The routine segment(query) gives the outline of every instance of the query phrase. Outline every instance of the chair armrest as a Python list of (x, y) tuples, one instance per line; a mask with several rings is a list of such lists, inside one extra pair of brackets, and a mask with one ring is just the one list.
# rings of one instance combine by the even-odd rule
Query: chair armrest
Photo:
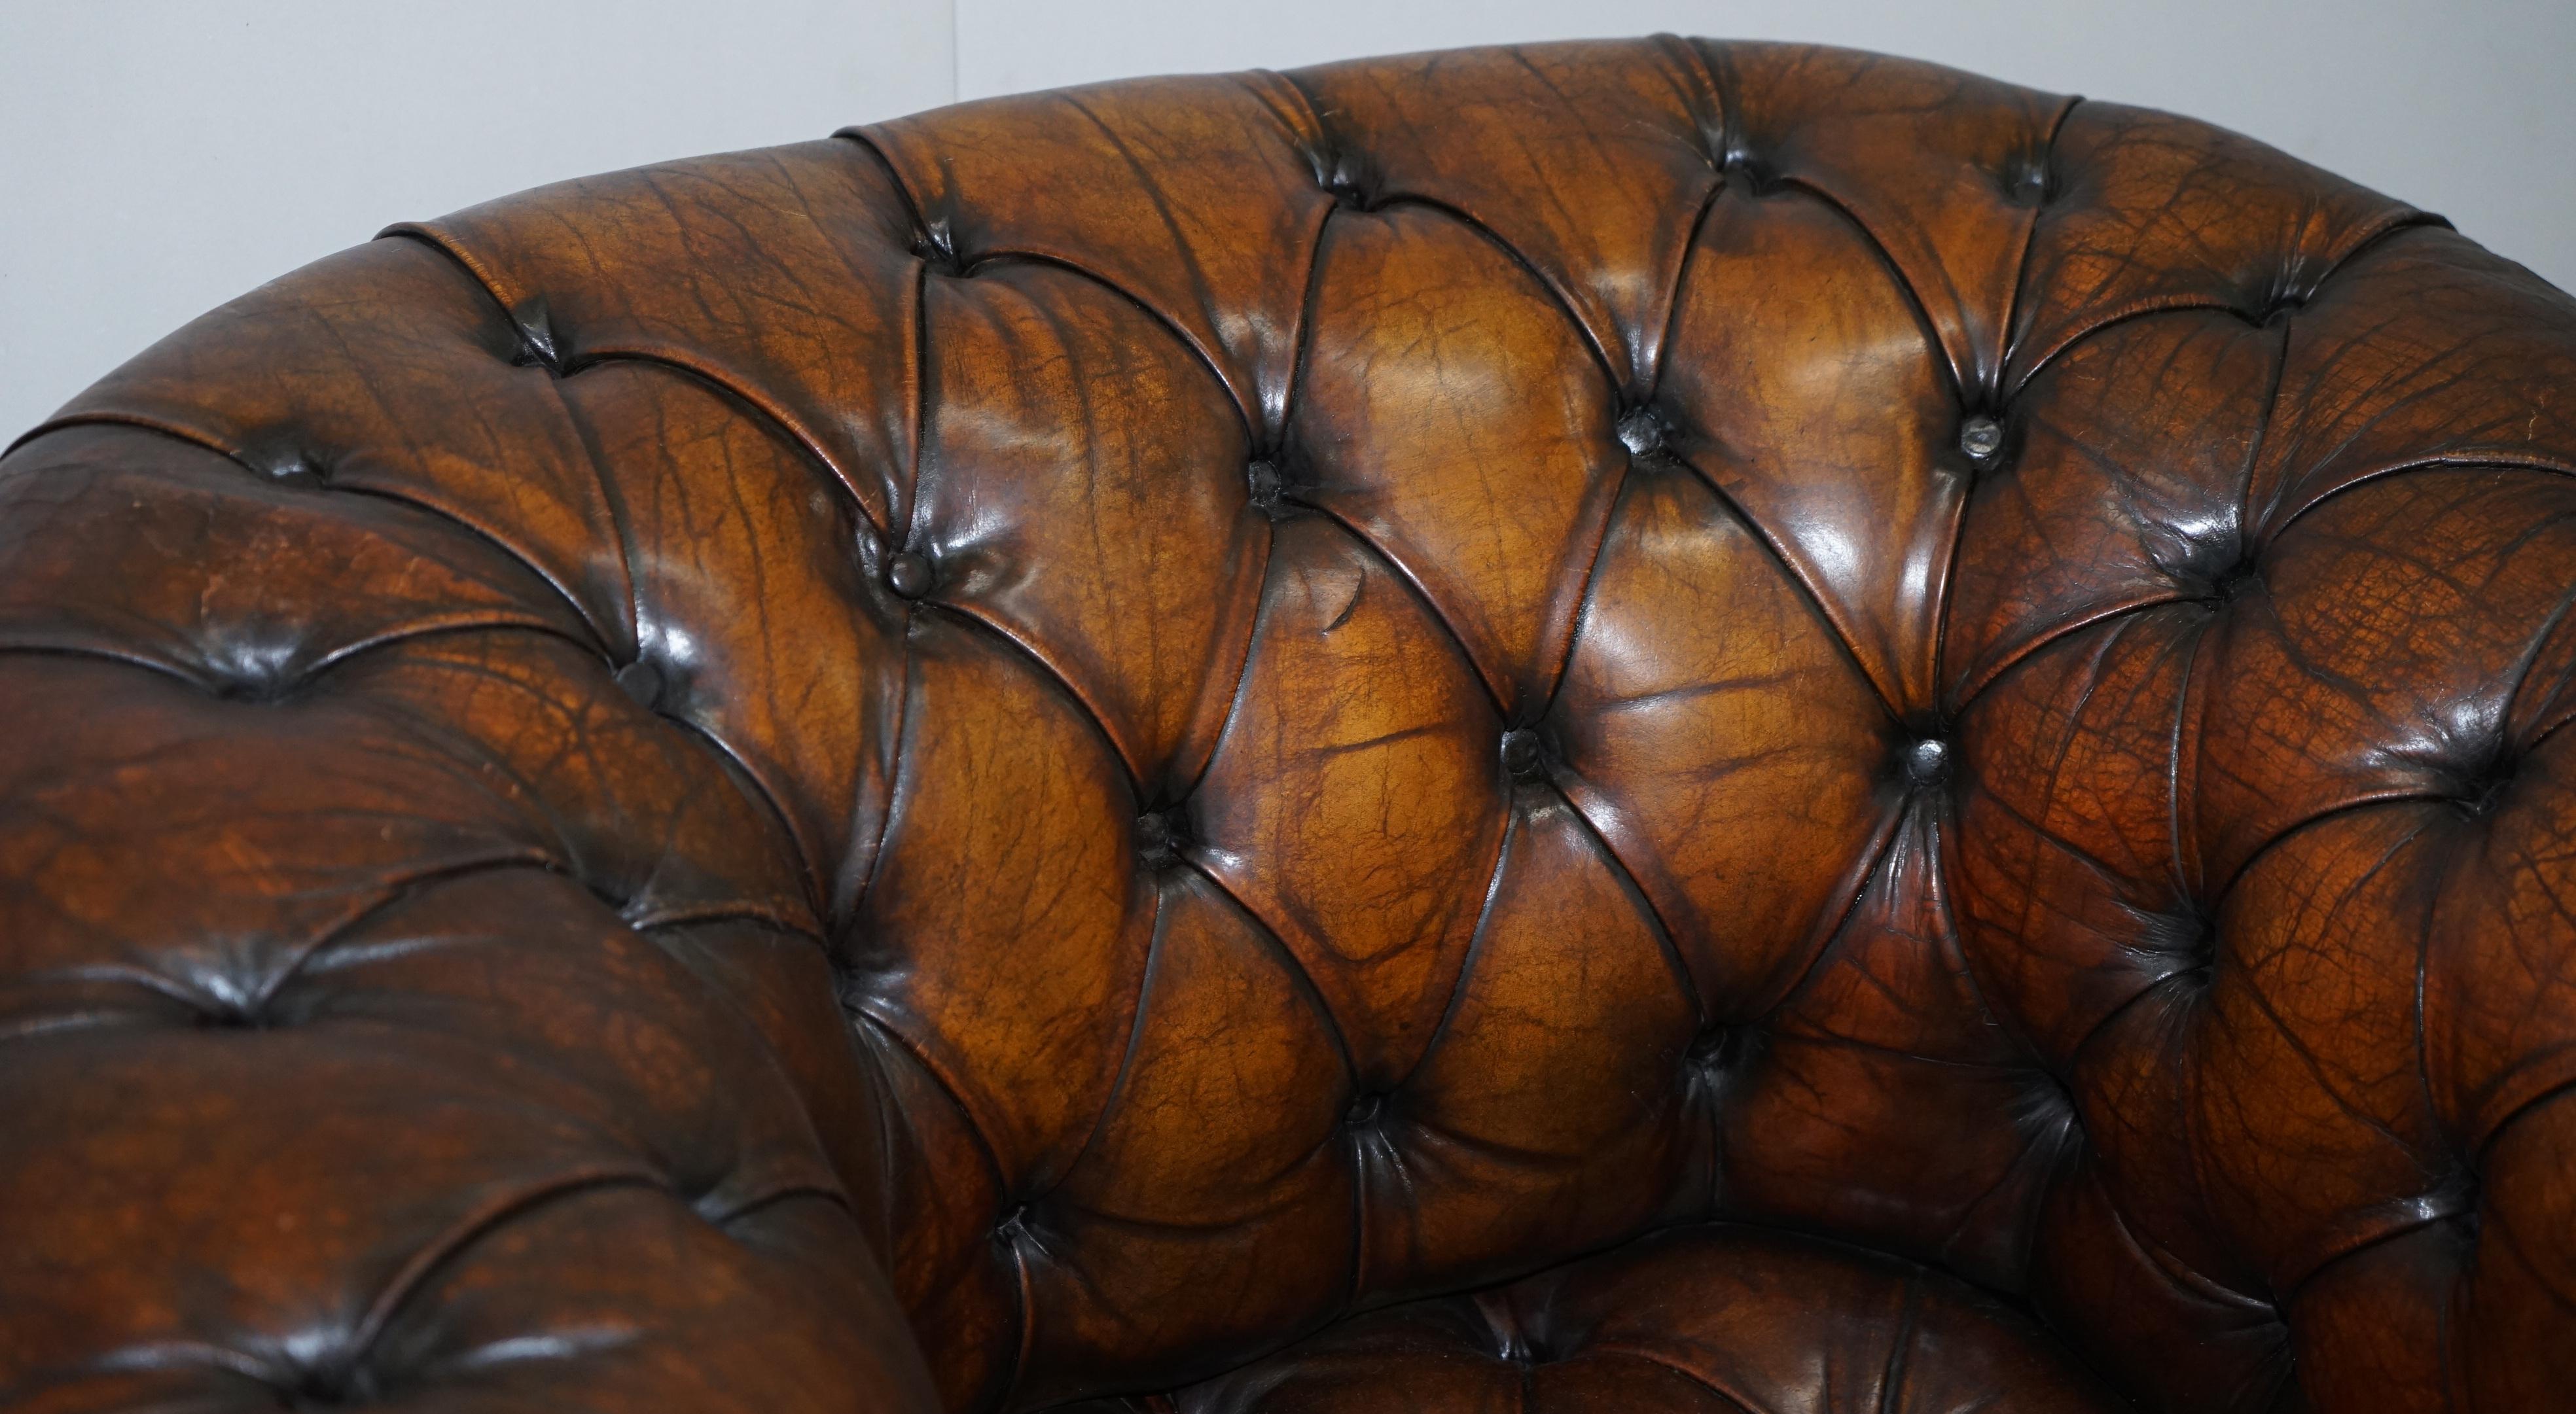
[(442, 1408), (934, 1409), (917, 1345), (886, 1281), (847, 1135), (872, 1101), (833, 998), (814, 913), (779, 826), (721, 757), (622, 691), (599, 642), (565, 598), (500, 546), (406, 501), (266, 475), (164, 430), (78, 425), (40, 435), (0, 462), (0, 1176), (0, 1405), (15, 1409), (205, 1408), (434, 1397)]

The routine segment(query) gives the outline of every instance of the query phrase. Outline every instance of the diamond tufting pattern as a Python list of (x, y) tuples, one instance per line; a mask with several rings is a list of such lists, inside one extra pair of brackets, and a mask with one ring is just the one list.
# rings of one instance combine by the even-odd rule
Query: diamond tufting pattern
[(2576, 303), (2424, 214), (2192, 121), (1845, 51), (1656, 37), (1116, 84), (970, 104), (805, 143), (590, 178), (393, 230), (212, 312), (96, 385), (0, 459), (0, 1400), (25, 1411), (312, 1407), (1326, 1411), (2547, 1410), (2576, 1382), (2576, 571)]

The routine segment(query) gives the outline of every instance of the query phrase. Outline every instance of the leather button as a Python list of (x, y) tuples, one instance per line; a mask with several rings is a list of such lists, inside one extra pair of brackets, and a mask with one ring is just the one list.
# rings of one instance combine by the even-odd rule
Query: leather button
[(1729, 158), (1721, 172), (1729, 188), (1751, 198), (1770, 195), (1780, 187), (1780, 174), (1765, 162), (1740, 153)]
[(1715, 1072), (1731, 1068), (1745, 1058), (1750, 1038), (1744, 1028), (1724, 1025), (1711, 1025), (1692, 1040), (1686, 1058), (1694, 1066), (1704, 1071)]
[(2222, 605), (2232, 602), (2260, 583), (2260, 569), (2248, 558), (2239, 561), (2209, 576), (2206, 598), (2213, 604)]
[(1187, 816), (1179, 806), (1167, 810), (1147, 812), (1136, 818), (1136, 834), (1140, 858), (1149, 866), (1160, 867), (1178, 862), (1188, 838)]
[(1636, 408), (1620, 418), (1616, 426), (1617, 437), (1633, 456), (1643, 456), (1662, 450), (1667, 437), (1667, 430), (1662, 420), (1650, 408)]
[(933, 580), (931, 563), (923, 556), (907, 551), (892, 555), (886, 570), (886, 583), (895, 594), (906, 599), (918, 599), (931, 588)]
[(926, 233), (916, 236), (910, 252), (938, 274), (954, 277), (963, 274), (967, 263), (960, 254), (943, 241)]
[(1543, 749), (1536, 731), (1524, 728), (1506, 732), (1501, 741), (1501, 756), (1504, 767), (1514, 778), (1526, 778), (1535, 774), (1543, 764)]
[(294, 693), (302, 681), (289, 662), (280, 656), (245, 654), (228, 663), (220, 664), (223, 674), (207, 685), (213, 695), (224, 701), (257, 704), (273, 704), (281, 702)]
[(267, 1018), (256, 1003), (246, 999), (236, 999), (208, 1003), (196, 1012), (196, 1024), (199, 1030), (266, 1030)]
[(1918, 786), (1936, 785), (1946, 779), (1950, 764), (1950, 752), (1945, 742), (1934, 738), (1926, 738), (1913, 743), (1906, 751), (1905, 762), (1907, 778)]
[(1999, 422), (1991, 416), (1982, 415), (1970, 416), (1962, 425), (1959, 441), (1960, 448), (1970, 457), (1980, 462), (1989, 461), (2001, 451), (2004, 440), (2003, 430)]
[(1373, 1092), (1355, 1096), (1345, 1115), (1346, 1124), (1352, 1127), (1361, 1127), (1375, 1123), (1385, 1112), (1388, 1097), (1382, 1093)]
[(1276, 464), (1268, 459), (1249, 462), (1246, 472), (1251, 499), (1256, 506), (1267, 508), (1275, 505), (1279, 500), (1283, 485), (1283, 479)]
[(278, 1397), (278, 1407), (301, 1410), (355, 1405), (372, 1401), (374, 1382), (361, 1367), (338, 1368), (315, 1366), (298, 1371), (291, 1383), (280, 1383), (272, 1386)]
[(2472, 816), (2483, 816), (2493, 812), (2511, 784), (2519, 762), (2508, 755), (2500, 753), (2480, 770), (2464, 774), (2456, 799), (2461, 809)]
[(619, 669), (615, 674), (616, 684), (637, 704), (651, 710), (659, 705), (665, 689), (665, 679), (659, 668), (649, 661), (640, 659)]

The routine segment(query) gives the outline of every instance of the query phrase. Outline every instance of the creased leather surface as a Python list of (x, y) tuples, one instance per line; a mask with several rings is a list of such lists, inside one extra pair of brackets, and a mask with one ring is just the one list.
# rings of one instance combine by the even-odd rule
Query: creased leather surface
[(2576, 627), (2576, 304), (2425, 215), (2199, 123), (1838, 50), (1664, 39), (1418, 55), (1295, 72), (1141, 81), (965, 105), (804, 144), (593, 177), (393, 231), (216, 310), (105, 379), (0, 460), (0, 1397), (29, 1411), (304, 1407), (1327, 1410), (2544, 1410), (2576, 1377)]

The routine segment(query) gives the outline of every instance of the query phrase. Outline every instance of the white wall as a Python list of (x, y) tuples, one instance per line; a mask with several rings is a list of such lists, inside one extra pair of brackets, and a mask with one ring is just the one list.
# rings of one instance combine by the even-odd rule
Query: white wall
[(838, 126), (944, 104), (954, 93), (953, 19), (942, 0), (154, 0), (0, 0), (0, 446), (169, 329), (271, 277), (368, 238), (391, 221), (433, 215), (544, 182), (676, 156), (825, 136)]
[(2466, 232), (2570, 289), (2576, 278), (2576, 0), (1614, 0), (697, 0), (0, 0), (0, 442), (203, 308), (381, 228), (552, 179), (677, 155), (820, 136), (839, 126), (974, 96), (1140, 73), (1305, 63), (1372, 53), (1518, 39), (1652, 32), (1805, 39), (1907, 53), (2061, 91), (2172, 108), (2234, 127), (2453, 218)]

